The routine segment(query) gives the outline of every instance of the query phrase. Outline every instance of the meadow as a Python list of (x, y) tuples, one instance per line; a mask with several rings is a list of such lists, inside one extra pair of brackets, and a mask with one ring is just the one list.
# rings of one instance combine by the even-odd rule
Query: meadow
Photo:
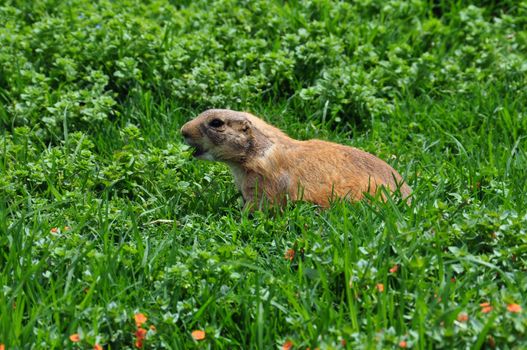
[[(106, 0), (5, 0), (0, 3), (0, 349), (527, 349), (527, 1), (367, 0), (362, 1)], [(415, 192), (410, 206), (398, 199), (336, 204), (327, 211), (305, 203), (290, 204), (281, 212), (245, 212), (227, 166), (193, 159), (179, 132), (181, 125), (209, 107), (251, 111), (298, 139), (319, 138), (358, 147), (385, 159), (405, 177)]]

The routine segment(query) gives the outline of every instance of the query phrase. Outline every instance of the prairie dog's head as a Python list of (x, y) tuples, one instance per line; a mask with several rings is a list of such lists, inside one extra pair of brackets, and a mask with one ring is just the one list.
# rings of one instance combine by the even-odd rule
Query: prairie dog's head
[(194, 156), (201, 159), (220, 161), (243, 162), (250, 156), (254, 148), (253, 126), (246, 113), (223, 109), (213, 109), (203, 112), (194, 119), (188, 122), (180, 130), (187, 144), (195, 148)]

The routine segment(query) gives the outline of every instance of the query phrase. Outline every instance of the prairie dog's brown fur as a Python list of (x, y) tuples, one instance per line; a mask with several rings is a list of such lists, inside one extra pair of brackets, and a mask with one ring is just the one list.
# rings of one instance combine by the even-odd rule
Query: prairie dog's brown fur
[(318, 140), (299, 141), (291, 138), (277, 128), (248, 113), (222, 109), (212, 109), (204, 112), (184, 125), (181, 131), (187, 143), (195, 148), (194, 154), (197, 158), (224, 162), (230, 166), (238, 188), (242, 193), (247, 206), (260, 205), (263, 200), (268, 200), (270, 204), (283, 204), (287, 196), (291, 200), (303, 200), (327, 207), (333, 198), (343, 198), (351, 200), (360, 200), (365, 192), (374, 194), (379, 186), (385, 186), (394, 192), (398, 187), (403, 198), (408, 198), (412, 190), (402, 179), (399, 173), (386, 163), (373, 155), (358, 149), (334, 143)]

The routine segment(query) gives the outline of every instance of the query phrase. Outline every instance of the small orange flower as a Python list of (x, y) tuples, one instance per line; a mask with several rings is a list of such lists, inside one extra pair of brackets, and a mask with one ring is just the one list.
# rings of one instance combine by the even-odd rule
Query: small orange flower
[(457, 319), (459, 322), (463, 322), (464, 323), (468, 321), (469, 319), (469, 317), (467, 313), (466, 312), (462, 312), (458, 314)]
[(70, 226), (64, 226), (64, 231), (68, 231), (72, 229), (71, 228)]
[(206, 333), (202, 330), (193, 330), (191, 334), (194, 340), (200, 341), (201, 340), (205, 339), (206, 335)]
[(139, 340), (144, 340), (146, 338), (147, 330), (146, 330), (142, 328), (138, 328), (135, 334), (136, 338)]
[(403, 340), (399, 342), (399, 347), (403, 348), (407, 348), (407, 342), (404, 340)]
[(488, 313), (492, 311), (493, 309), (493, 307), (491, 306), (487, 306), (485, 307), (484, 307), (480, 310), (484, 313)]
[(138, 328), (142, 326), (142, 324), (146, 322), (147, 320), (147, 318), (144, 314), (140, 313), (136, 313), (134, 316), (135, 321), (136, 325)]
[(97, 344), (95, 344), (93, 350), (103, 350), (103, 347), (101, 345)]
[(384, 284), (380, 283), (379, 282), (376, 286), (376, 288), (379, 292), (383, 293), (381, 292), (384, 292)]
[(285, 254), (284, 257), (287, 261), (288, 260), (292, 261), (294, 258), (295, 254), (295, 250), (293, 249), (288, 249)]
[(282, 349), (283, 350), (289, 350), (293, 347), (294, 343), (290, 340), (288, 340), (283, 344)]
[(5, 350), (5, 345), (4, 344), (0, 344), (0, 350)]
[(512, 313), (520, 313), (522, 311), (522, 307), (518, 304), (514, 303), (512, 303), (507, 305), (507, 310)]
[(346, 339), (342, 338), (344, 339), (341, 339), (341, 344), (344, 348), (345, 347), (347, 343)]
[(399, 267), (399, 266), (400, 265), (396, 264), (388, 270), (390, 271), (388, 272), (392, 273), (396, 273), (398, 271)]
[(146, 330), (142, 328), (138, 328), (135, 334), (136, 338), (135, 345), (136, 348), (142, 348), (143, 346), (143, 342), (146, 337), (147, 332)]
[(59, 230), (57, 227), (54, 227), (50, 229), (50, 233), (57, 234)]
[(80, 337), (79, 334), (75, 333), (69, 336), (69, 339), (73, 342), (78, 342), (80, 341)]
[(489, 302), (482, 302), (484, 303), (480, 303), (481, 311), (481, 312), (486, 313), (488, 313), (493, 310), (493, 308)]
[(150, 325), (149, 328), (151, 330), (154, 332), (158, 331), (157, 330), (155, 326), (154, 325)]

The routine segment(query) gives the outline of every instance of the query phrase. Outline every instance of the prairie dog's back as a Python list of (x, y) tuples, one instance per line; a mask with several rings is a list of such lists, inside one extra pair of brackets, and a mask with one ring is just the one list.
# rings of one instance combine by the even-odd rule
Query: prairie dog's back
[(384, 185), (393, 191), (399, 188), (404, 199), (411, 194), (411, 189), (403, 180), (400, 174), (387, 163), (371, 154), (356, 148), (319, 140), (297, 141), (294, 147), (288, 148), (282, 152), (278, 149), (273, 156), (280, 158), (274, 163), (281, 163), (283, 168), (287, 166), (293, 186), (303, 186), (304, 199), (311, 201), (316, 198), (316, 202), (325, 202), (325, 196), (332, 196), (332, 191), (339, 197), (347, 196), (357, 200), (363, 197), (363, 192), (374, 194), (378, 186)]

